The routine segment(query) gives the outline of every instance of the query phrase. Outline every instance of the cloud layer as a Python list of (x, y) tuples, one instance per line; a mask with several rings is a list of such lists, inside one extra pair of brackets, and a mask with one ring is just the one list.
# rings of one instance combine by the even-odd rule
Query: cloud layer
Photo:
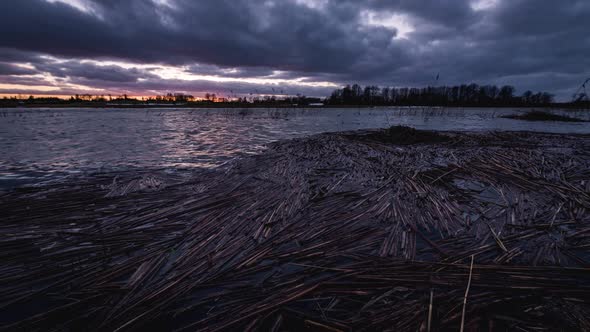
[[(0, 93), (37, 93), (50, 91), (54, 94), (82, 93), (151, 95), (167, 91), (179, 91), (200, 94), (207, 91), (242, 94), (279, 90), (310, 95), (327, 95), (334, 87), (350, 82), (396, 86), (419, 86), (431, 84), (453, 84), (469, 82), (516, 85), (522, 89), (549, 90), (565, 100), (590, 73), (590, 2), (586, 0), (470, 0), (199, 0), (9, 0), (0, 2), (0, 29), (5, 32), (0, 38)], [(440, 82), (434, 81), (440, 72)]]

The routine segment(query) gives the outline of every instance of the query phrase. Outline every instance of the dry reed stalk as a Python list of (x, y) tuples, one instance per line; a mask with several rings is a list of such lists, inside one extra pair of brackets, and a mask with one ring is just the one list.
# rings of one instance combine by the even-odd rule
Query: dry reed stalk
[(467, 285), (464, 297), (463, 298), (463, 306), (461, 318), (460, 332), (463, 332), (464, 330), (465, 315), (466, 311), (467, 299), (469, 292), (471, 284), (472, 275), (474, 259), (474, 255), (471, 256), (471, 261), (469, 271), (469, 276)]
[[(589, 137), (512, 133), (448, 133), (450, 141), (398, 145), (377, 140), (374, 131), (322, 135), (272, 144), (263, 154), (228, 163), (225, 167), (181, 180), (157, 174), (120, 174), (113, 192), (113, 176), (108, 174), (37, 188), (20, 189), (0, 196), (0, 207), (5, 217), (0, 222), (0, 290), (3, 294), (0, 307), (6, 314), (0, 321), (2, 328), (32, 330), (55, 325), (65, 329), (126, 330), (163, 327), (181, 330), (280, 329), (285, 326), (327, 328), (338, 330), (416, 330), (426, 323), (426, 329), (455, 330), (461, 326), (485, 328), (484, 313), (492, 313), (496, 329), (524, 329), (555, 328), (555, 312), (571, 312), (560, 328), (590, 330), (590, 272), (587, 252), (590, 248), (590, 148)], [(471, 257), (468, 306), (460, 304), (466, 300), (464, 260)], [(478, 269), (473, 269), (473, 256), (478, 255)], [(155, 188), (140, 188), (141, 180)]]

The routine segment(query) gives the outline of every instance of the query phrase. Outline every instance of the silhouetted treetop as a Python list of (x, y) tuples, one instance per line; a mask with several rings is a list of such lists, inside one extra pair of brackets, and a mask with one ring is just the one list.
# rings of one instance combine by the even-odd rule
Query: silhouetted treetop
[(508, 85), (500, 87), (489, 85), (465, 84), (457, 86), (445, 86), (418, 88), (406, 88), (380, 87), (371, 85), (364, 87), (354, 84), (345, 86), (344, 88), (335, 90), (327, 100), (328, 104), (335, 105), (376, 105), (423, 106), (537, 106), (548, 105), (553, 102), (553, 95), (545, 92), (534, 93), (530, 91), (525, 92), (522, 96), (515, 96), (516, 88)]

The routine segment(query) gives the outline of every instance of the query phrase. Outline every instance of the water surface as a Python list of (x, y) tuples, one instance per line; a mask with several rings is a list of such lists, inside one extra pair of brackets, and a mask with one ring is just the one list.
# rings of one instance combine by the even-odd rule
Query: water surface
[[(237, 156), (260, 152), (268, 142), (324, 132), (384, 127), (401, 124), (421, 129), (481, 131), (494, 130), (521, 130), (563, 133), (590, 133), (590, 123), (532, 122), (499, 118), (499, 116), (523, 111), (518, 109), (432, 108), (409, 108), (333, 109), (84, 109), (0, 109), (0, 189), (29, 184), (35, 184), (73, 174), (152, 168), (174, 170), (215, 167)], [(588, 114), (578, 113), (578, 117), (588, 118)]]

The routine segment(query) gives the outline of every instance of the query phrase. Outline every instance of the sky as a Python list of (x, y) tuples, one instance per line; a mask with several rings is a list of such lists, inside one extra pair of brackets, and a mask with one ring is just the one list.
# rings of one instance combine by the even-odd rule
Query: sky
[(590, 74), (590, 1), (584, 0), (186, 0), (0, 0), (0, 95), (65, 95), (80, 94), (150, 96), (174, 92), (190, 93), (198, 97), (210, 92), (227, 97), (254, 94), (301, 94), (309, 96), (328, 96), (331, 91), (348, 83), (414, 87), (468, 83), (514, 85), (519, 93), (529, 90), (551, 92), (560, 100), (567, 100)]

